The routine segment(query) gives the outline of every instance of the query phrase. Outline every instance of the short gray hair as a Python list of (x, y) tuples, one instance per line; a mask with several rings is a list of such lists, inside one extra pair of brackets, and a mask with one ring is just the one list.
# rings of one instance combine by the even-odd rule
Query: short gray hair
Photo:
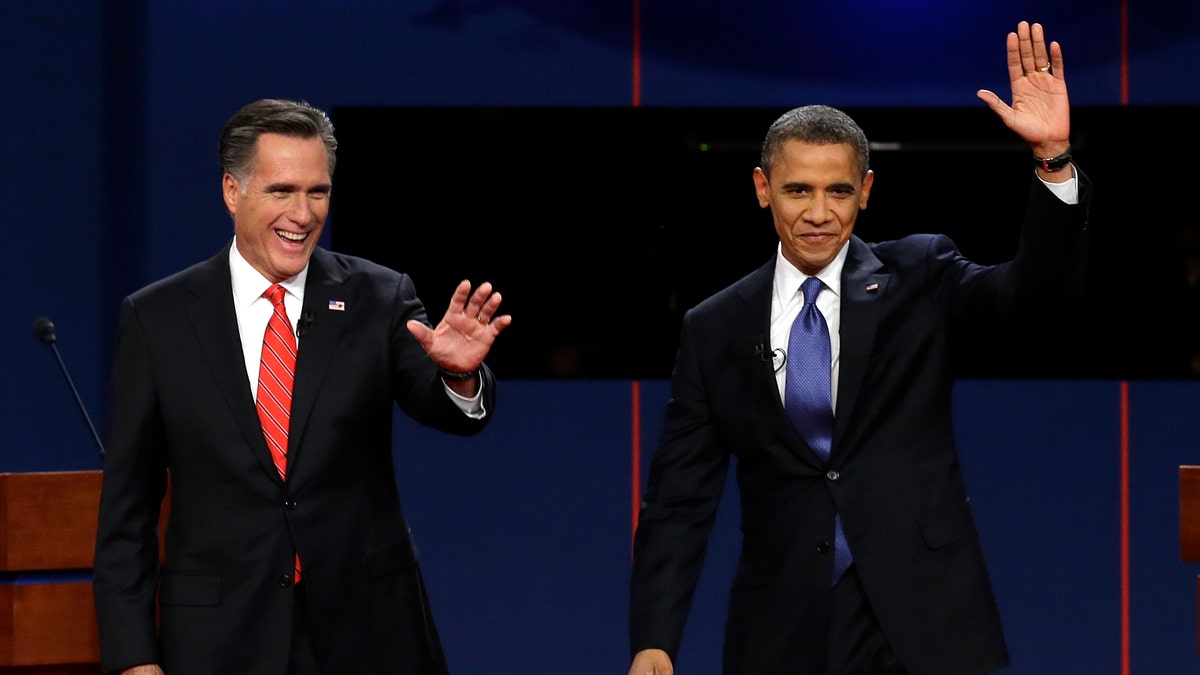
[(824, 105), (809, 105), (792, 109), (781, 116), (770, 126), (764, 140), (760, 160), (760, 167), (769, 179), (771, 163), (780, 156), (787, 141), (795, 140), (818, 145), (848, 143), (854, 149), (861, 173), (864, 178), (869, 170), (869, 146), (865, 134), (855, 121), (841, 110)]
[(245, 106), (230, 118), (223, 129), (219, 144), (219, 160), (222, 171), (231, 175), (245, 188), (246, 180), (253, 171), (258, 138), (263, 134), (272, 133), (300, 139), (320, 138), (326, 148), (329, 174), (332, 178), (336, 164), (337, 143), (332, 122), (324, 112), (303, 101), (293, 101), (281, 99), (261, 99)]

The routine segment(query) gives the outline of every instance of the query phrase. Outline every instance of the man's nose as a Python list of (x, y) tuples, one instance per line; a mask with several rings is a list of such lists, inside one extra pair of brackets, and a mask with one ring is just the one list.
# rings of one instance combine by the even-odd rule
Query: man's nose
[(293, 197), (288, 214), (289, 219), (299, 225), (306, 225), (311, 222), (314, 216), (312, 206), (312, 202), (309, 196), (303, 193), (297, 193)]
[(827, 198), (821, 194), (815, 194), (811, 199), (805, 213), (807, 219), (811, 222), (821, 224), (829, 221), (832, 212), (828, 207)]

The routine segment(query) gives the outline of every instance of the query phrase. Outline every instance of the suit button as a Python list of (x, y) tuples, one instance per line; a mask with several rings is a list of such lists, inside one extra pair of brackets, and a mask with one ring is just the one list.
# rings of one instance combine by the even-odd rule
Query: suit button
[(292, 586), (292, 579), (291, 575), (284, 574), (279, 577), (278, 582), (281, 587), (288, 587)]
[(839, 472), (833, 470), (829, 470), (826, 474), (827, 479), (831, 481), (835, 481), (839, 480), (840, 476)]
[(826, 541), (821, 541), (817, 546), (817, 552), (823, 554), (828, 552), (831, 550), (831, 546), (830, 542)]
[(293, 510), (297, 508), (297, 503), (293, 500), (286, 500), (284, 503), (285, 508), (289, 510)]

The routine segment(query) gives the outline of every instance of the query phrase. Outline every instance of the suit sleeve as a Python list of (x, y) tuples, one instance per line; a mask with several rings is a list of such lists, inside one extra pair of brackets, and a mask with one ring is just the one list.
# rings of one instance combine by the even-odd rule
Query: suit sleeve
[(158, 662), (155, 602), (159, 562), (158, 521), (167, 478), (163, 449), (164, 432), (157, 401), (149, 349), (133, 301), (128, 298), (122, 303), (114, 368), (110, 439), (106, 449), (95, 551), (93, 587), (97, 614), (102, 664), (105, 672), (133, 665)]
[(1018, 251), (1014, 260), (1021, 286), (1017, 291), (1028, 296), (1049, 297), (1054, 302), (1079, 298), (1084, 292), (1090, 240), (1089, 220), (1092, 188), (1088, 178), (1076, 165), (1075, 169), (1078, 182), (1079, 200), (1077, 204), (1067, 204), (1051, 192), (1040, 180), (1034, 179)]
[(1082, 297), (1085, 289), (1090, 241), (1089, 221), (1091, 193), (1091, 181), (1076, 167), (1079, 184), (1079, 203), (1067, 205), (1034, 176), (1031, 180), (1026, 212), (1016, 253), (1012, 260), (993, 266), (980, 265), (966, 260), (947, 238), (941, 237), (931, 256), (935, 261), (932, 269), (940, 271), (944, 278), (935, 280), (935, 286), (952, 295), (951, 306), (960, 325), (987, 325), (996, 320), (1009, 320), (1018, 313), (1051, 311)]
[(696, 586), (701, 573), (708, 541), (725, 484), (729, 455), (717, 439), (709, 409), (693, 315), (685, 317), (660, 444), (651, 463), (649, 478), (635, 536), (631, 589), (630, 628), (631, 654), (649, 648), (663, 649), (675, 660)]

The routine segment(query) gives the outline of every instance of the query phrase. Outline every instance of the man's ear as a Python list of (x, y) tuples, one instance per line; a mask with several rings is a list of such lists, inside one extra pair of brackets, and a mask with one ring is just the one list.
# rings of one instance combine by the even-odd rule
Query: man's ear
[(755, 186), (756, 193), (760, 207), (765, 208), (770, 206), (769, 197), (769, 182), (765, 173), (760, 167), (756, 167), (753, 172), (753, 179)]
[(873, 183), (874, 175), (873, 171), (869, 170), (864, 178), (862, 187), (860, 193), (860, 198), (859, 209), (864, 211), (867, 207), (870, 193)]
[(236, 213), (240, 201), (243, 196), (241, 190), (241, 188), (236, 179), (229, 173), (224, 173), (222, 180), (222, 190), (223, 196), (227, 209), (230, 214)]

